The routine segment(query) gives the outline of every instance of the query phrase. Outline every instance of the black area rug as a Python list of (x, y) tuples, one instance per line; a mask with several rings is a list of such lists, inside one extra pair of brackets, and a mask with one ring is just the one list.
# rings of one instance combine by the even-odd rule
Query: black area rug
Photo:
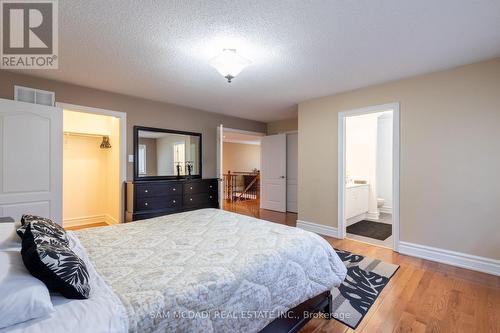
[(395, 273), (398, 270), (399, 266), (371, 258), (337, 249), (335, 250), (347, 268), (347, 276), (340, 286), (331, 290), (332, 296), (332, 309), (331, 318), (335, 319), (348, 326), (353, 329), (357, 327)]
[(355, 223), (351, 225), (346, 228), (347, 233), (373, 238), (379, 240), (384, 240), (391, 236), (392, 232), (392, 225), (384, 223), (362, 220), (362, 221)]

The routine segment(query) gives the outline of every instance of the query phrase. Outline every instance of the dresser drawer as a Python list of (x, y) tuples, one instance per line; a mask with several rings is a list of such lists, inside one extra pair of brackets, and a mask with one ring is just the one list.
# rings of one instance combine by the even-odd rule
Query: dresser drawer
[(165, 196), (149, 197), (145, 197), (137, 198), (137, 205), (136, 210), (139, 211), (152, 210), (167, 209), (171, 209), (180, 208), (182, 203), (182, 198), (179, 194), (179, 196)]
[(207, 181), (203, 181), (189, 182), (184, 184), (184, 195), (189, 194), (208, 192), (216, 191), (217, 187), (217, 181), (215, 180), (209, 180)]
[(132, 221), (170, 214), (179, 212), (205, 208), (218, 208), (219, 201), (218, 194), (218, 189), (219, 183), (218, 179), (186, 179), (147, 181), (127, 182), (126, 189), (126, 215), (127, 221)]
[(184, 207), (190, 207), (188, 208), (199, 206), (207, 206), (213, 203), (217, 203), (217, 195), (214, 191), (213, 193), (200, 193), (184, 195), (183, 202)]
[(151, 197), (171, 195), (181, 194), (182, 184), (160, 183), (158, 184), (137, 184), (135, 188), (136, 193), (137, 197), (145, 198), (146, 197)]

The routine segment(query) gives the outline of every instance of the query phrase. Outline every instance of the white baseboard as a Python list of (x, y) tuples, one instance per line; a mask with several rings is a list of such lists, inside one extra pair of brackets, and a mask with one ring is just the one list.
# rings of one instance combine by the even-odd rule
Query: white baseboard
[(367, 212), (366, 215), (366, 219), (372, 219), (376, 220), (380, 218), (379, 217), (380, 213), (378, 211), (376, 212)]
[(400, 241), (399, 244), (399, 253), (425, 259), (463, 268), (500, 276), (500, 260), (477, 256), (453, 251), (427, 246)]
[[(400, 241), (398, 247), (398, 252), (402, 254), (442, 263), (454, 266), (495, 275), (500, 276), (500, 260), (477, 256), (438, 248)], [(341, 238), (338, 234), (338, 229), (334, 227), (319, 224), (300, 220), (297, 220), (297, 227), (308, 231), (327, 236), (337, 238)]]
[(105, 220), (106, 223), (110, 225), (117, 224), (120, 222), (114, 218), (110, 215), (109, 214), (105, 214), (104, 216)]
[(322, 235), (328, 236), (331, 237), (338, 238), (338, 232), (337, 228), (329, 226), (314, 223), (300, 220), (297, 220), (297, 227), (302, 229)]
[(379, 208), (379, 212), (382, 213), (392, 214), (392, 207), (387, 206), (383, 206)]
[(65, 219), (63, 222), (63, 226), (67, 227), (84, 225), (89, 224), (99, 223), (106, 222), (106, 215), (97, 215), (93, 216), (90, 216), (74, 218)]
[(358, 215), (347, 219), (346, 222), (346, 227), (361, 221), (366, 219), (367, 218), (367, 214), (365, 213)]

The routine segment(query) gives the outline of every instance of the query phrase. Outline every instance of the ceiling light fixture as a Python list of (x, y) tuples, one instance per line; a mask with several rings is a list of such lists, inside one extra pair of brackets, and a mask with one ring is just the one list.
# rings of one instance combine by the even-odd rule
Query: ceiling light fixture
[(220, 54), (209, 61), (210, 65), (214, 67), (219, 73), (227, 79), (229, 83), (247, 66), (251, 64), (251, 61), (243, 57), (236, 52), (236, 49), (232, 49), (224, 48)]

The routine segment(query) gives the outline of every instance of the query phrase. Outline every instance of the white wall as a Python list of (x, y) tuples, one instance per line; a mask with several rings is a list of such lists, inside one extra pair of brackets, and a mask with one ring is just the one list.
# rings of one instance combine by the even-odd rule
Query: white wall
[[(158, 175), (176, 175), (177, 173), (174, 163), (175, 159), (174, 152), (174, 144), (179, 143), (184, 143), (185, 151), (185, 155), (184, 157), (185, 161), (193, 161), (194, 168), (193, 169), (192, 174), (199, 174), (198, 166), (199, 148), (199, 140), (189, 136), (169, 134), (156, 140), (157, 168)], [(181, 175), (187, 174), (186, 166), (182, 164)], [(196, 144), (194, 148), (190, 144)]]
[(346, 117), (346, 171), (349, 177), (353, 180), (365, 180), (368, 182), (370, 191), (369, 198), (369, 212), (372, 218), (376, 218), (378, 214), (377, 203), (377, 198), (382, 198), (386, 201), (384, 206), (388, 211), (392, 205), (392, 112), (377, 113), (355, 116)]
[(391, 112), (380, 115), (377, 120), (377, 163), (376, 167), (377, 189), (377, 197), (385, 200), (384, 206), (383, 208), (385, 212), (392, 212), (392, 171), (393, 167), (392, 160), (392, 151), (393, 135), (392, 130), (393, 114)]
[(377, 114), (368, 114), (366, 115), (354, 116), (346, 118), (346, 174), (353, 180), (364, 180), (368, 182), (370, 190), (369, 199), (369, 212), (372, 218), (376, 218), (378, 214), (377, 207), (377, 175), (376, 171), (377, 155)]
[(156, 139), (157, 168), (158, 175), (172, 175), (177, 174), (174, 168), (174, 156), (172, 136), (166, 136), (161, 138)]

